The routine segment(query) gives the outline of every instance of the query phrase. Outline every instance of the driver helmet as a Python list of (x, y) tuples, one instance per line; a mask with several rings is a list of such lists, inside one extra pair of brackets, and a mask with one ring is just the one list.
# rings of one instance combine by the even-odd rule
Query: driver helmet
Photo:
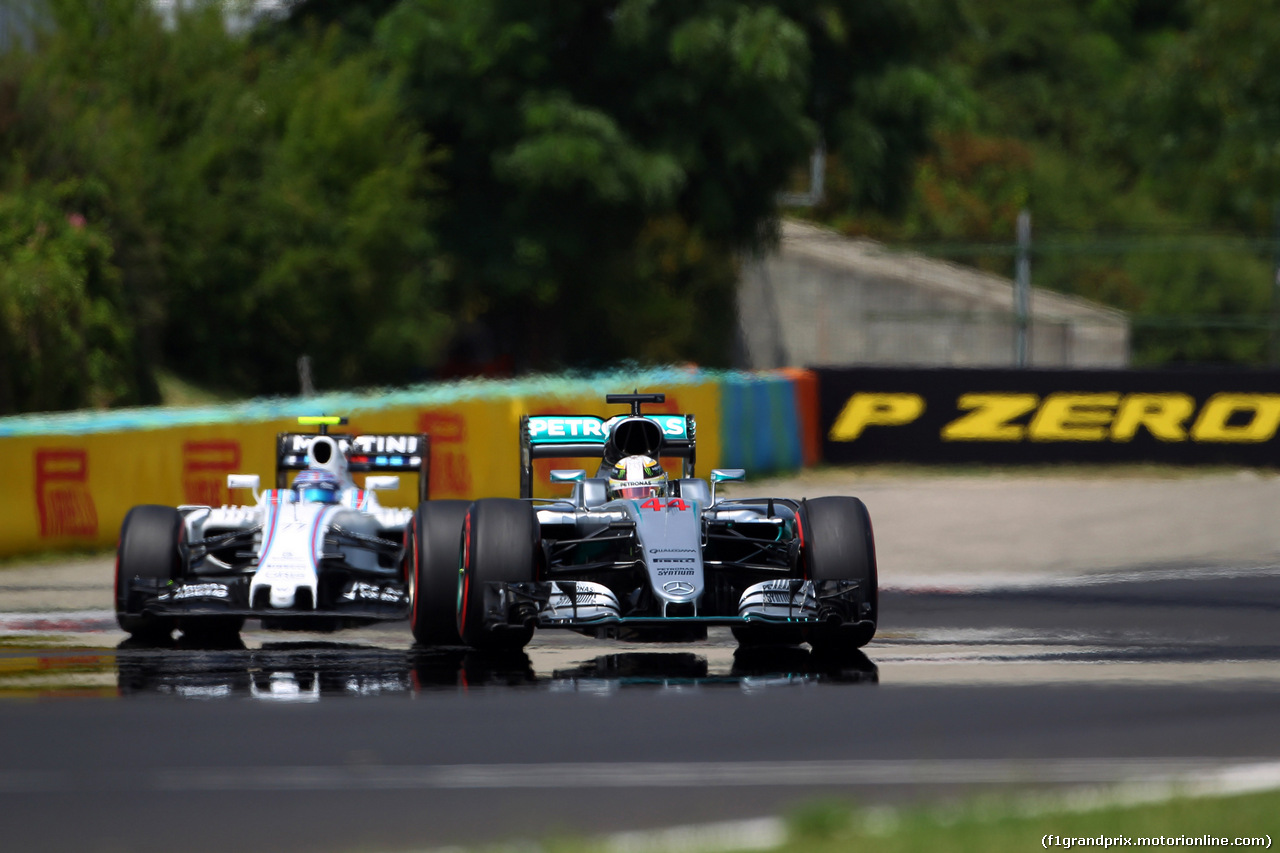
[(642, 499), (652, 497), (666, 497), (668, 492), (668, 476), (657, 460), (649, 456), (626, 456), (614, 466), (608, 480), (608, 494), (610, 499), (626, 498), (631, 499)]
[(341, 485), (338, 476), (330, 471), (323, 469), (309, 469), (300, 473), (293, 482), (293, 487), (297, 494), (299, 502), (316, 502), (330, 504), (337, 503), (340, 497)]

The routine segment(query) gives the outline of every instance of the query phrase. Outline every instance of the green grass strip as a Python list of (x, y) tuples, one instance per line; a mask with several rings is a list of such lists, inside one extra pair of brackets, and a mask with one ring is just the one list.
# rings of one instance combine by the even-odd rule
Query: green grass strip
[(863, 849), (886, 853), (1015, 853), (1036, 849), (1150, 849), (1172, 847), (1195, 850), (1226, 849), (1269, 849), (1269, 843), (1236, 843), (1275, 836), (1280, 819), (1280, 791), (1233, 796), (1177, 798), (1142, 805), (1101, 805), (1096, 795), (1076, 798), (1060, 795), (1037, 798), (985, 798), (947, 806), (915, 807), (903, 810), (875, 809), (856, 810), (839, 803), (817, 804), (794, 814), (788, 821), (788, 843), (774, 849), (781, 853), (832, 853)]
[[(1169, 797), (1167, 787), (1126, 786), (1109, 789), (1062, 789), (1035, 794), (999, 794), (940, 804), (918, 804), (902, 807), (863, 807), (833, 798), (798, 809), (783, 822), (783, 843), (776, 842), (777, 832), (762, 832), (756, 841), (700, 844), (698, 827), (682, 832), (629, 833), (605, 839), (587, 840), (566, 835), (536, 843), (502, 844), (468, 849), (481, 853), (518, 850), (540, 853), (825, 853), (872, 851), (876, 853), (1026, 853), (1033, 850), (1117, 850), (1121, 849), (1242, 850), (1269, 849), (1280, 822), (1280, 791), (1229, 795)], [(733, 838), (734, 831), (720, 833)]]

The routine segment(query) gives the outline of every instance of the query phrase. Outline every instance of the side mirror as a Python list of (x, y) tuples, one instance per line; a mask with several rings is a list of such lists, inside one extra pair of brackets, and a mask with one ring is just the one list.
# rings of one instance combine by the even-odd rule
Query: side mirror
[(583, 469), (557, 469), (550, 472), (550, 482), (555, 483), (577, 483), (583, 481), (586, 477), (586, 471)]
[(227, 478), (227, 486), (229, 490), (246, 489), (250, 491), (256, 502), (259, 496), (260, 479), (258, 475), (234, 474), (230, 474)]
[(396, 475), (368, 475), (365, 480), (364, 488), (371, 491), (388, 490), (395, 490), (399, 488), (400, 484), (400, 477)]
[(713, 505), (717, 502), (716, 493), (716, 485), (723, 482), (731, 482), (744, 481), (746, 476), (745, 469), (736, 468), (734, 469), (713, 469), (710, 474), (711, 490), (711, 504)]

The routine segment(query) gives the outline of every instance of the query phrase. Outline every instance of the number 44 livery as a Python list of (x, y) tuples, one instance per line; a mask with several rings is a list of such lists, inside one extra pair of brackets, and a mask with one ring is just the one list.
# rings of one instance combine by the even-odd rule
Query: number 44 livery
[[(464, 644), (487, 649), (520, 649), (538, 628), (567, 628), (589, 635), (637, 640), (676, 641), (703, 638), (709, 625), (730, 626), (741, 645), (809, 643), (817, 652), (843, 654), (865, 645), (875, 634), (877, 614), (876, 560), (870, 519), (863, 503), (855, 497), (823, 497), (799, 501), (777, 498), (727, 499), (716, 494), (718, 484), (745, 479), (742, 469), (712, 470), (709, 480), (695, 478), (696, 424), (692, 415), (644, 414), (642, 404), (664, 402), (663, 394), (608, 394), (607, 403), (628, 405), (631, 412), (606, 420), (590, 416), (524, 416), (520, 424), (521, 499), (489, 498), (472, 503), (439, 501), (424, 506), (422, 542), (439, 542), (461, 527), (461, 549), (439, 549), (429, 558), (419, 558), (412, 621), (415, 638), (425, 644)], [(550, 481), (572, 485), (567, 499), (532, 498), (534, 458), (599, 458), (595, 477), (582, 470), (552, 470)], [(658, 460), (678, 460), (680, 476), (668, 478)]]

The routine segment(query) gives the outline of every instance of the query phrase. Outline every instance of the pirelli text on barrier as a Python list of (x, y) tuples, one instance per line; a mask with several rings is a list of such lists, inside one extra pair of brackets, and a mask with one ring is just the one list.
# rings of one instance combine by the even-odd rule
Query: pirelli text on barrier
[(836, 463), (884, 461), (957, 462), (1157, 461), (1269, 466), (1280, 462), (1280, 372), (1182, 371), (1072, 371), (829, 369), (819, 371), (825, 461)]

